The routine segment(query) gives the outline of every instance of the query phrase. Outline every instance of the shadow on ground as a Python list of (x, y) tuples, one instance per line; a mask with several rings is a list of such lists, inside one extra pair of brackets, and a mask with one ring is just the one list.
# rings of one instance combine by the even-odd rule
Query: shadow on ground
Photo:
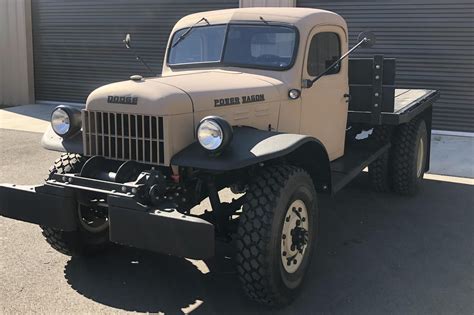
[(190, 305), (194, 305), (196, 313), (274, 313), (289, 314), (340, 313), (471, 313), (474, 309), (474, 259), (473, 255), (474, 223), (474, 191), (473, 186), (425, 180), (422, 190), (418, 196), (409, 198), (388, 194), (373, 193), (368, 189), (366, 174), (363, 174), (348, 188), (333, 198), (320, 198), (321, 211), (319, 244), (304, 288), (297, 300), (284, 310), (269, 310), (247, 301), (240, 290), (238, 279), (230, 259), (225, 258), (228, 248), (218, 254), (218, 258), (206, 262), (211, 272), (204, 274), (189, 261), (127, 248), (117, 247), (103, 256), (89, 259), (72, 258), (65, 267), (65, 276), (72, 288), (82, 295), (99, 303), (127, 311), (178, 313)]

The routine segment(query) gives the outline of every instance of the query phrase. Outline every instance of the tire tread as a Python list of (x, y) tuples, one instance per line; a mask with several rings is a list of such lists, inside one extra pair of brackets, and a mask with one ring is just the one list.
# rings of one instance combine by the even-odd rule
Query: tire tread
[(284, 165), (263, 168), (249, 188), (246, 197), (237, 233), (236, 245), (237, 249), (236, 259), (238, 275), (246, 293), (251, 299), (257, 302), (271, 306), (283, 305), (288, 303), (288, 297), (281, 294), (277, 289), (276, 285), (271, 276), (272, 264), (269, 257), (265, 253), (270, 249), (266, 248), (271, 244), (272, 234), (271, 227), (274, 214), (273, 210), (289, 178), (301, 172), (308, 174), (303, 170), (294, 166)]
[[(41, 226), (43, 235), (50, 246), (54, 249), (61, 253), (70, 256), (85, 254), (87, 250), (80, 240), (78, 231), (70, 232), (63, 231), (53, 228)], [(79, 172), (85, 161), (85, 160), (80, 154), (70, 153), (63, 153), (54, 163), (49, 171), (49, 175), (47, 179), (51, 179), (51, 174), (64, 174), (74, 172)]]
[(416, 155), (417, 153), (415, 149), (417, 144), (420, 127), (424, 123), (424, 119), (415, 119), (406, 124), (398, 126), (393, 145), (394, 149), (392, 168), (393, 177), (392, 178), (392, 185), (395, 192), (404, 195), (412, 195), (416, 193), (418, 186), (417, 177), (412, 175), (416, 173)]
[[(386, 152), (376, 160), (369, 165), (369, 178), (372, 188), (377, 192), (391, 192), (391, 178), (392, 176), (390, 170), (390, 158), (391, 156), (390, 151)], [(379, 126), (375, 127), (371, 136), (371, 141), (375, 142), (378, 145), (390, 142), (392, 131), (388, 126)]]

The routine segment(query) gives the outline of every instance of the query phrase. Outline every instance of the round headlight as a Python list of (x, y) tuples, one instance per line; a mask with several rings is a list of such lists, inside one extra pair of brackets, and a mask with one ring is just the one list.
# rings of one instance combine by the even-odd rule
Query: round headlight
[(197, 137), (200, 144), (203, 148), (209, 151), (214, 152), (223, 150), (228, 144), (231, 140), (233, 135), (232, 128), (229, 123), (220, 117), (214, 116), (209, 116), (202, 119), (199, 124), (197, 128)]
[(54, 132), (58, 135), (64, 138), (73, 135), (79, 131), (82, 125), (81, 118), (81, 113), (79, 109), (78, 109), (63, 105), (60, 105), (53, 110), (51, 117), (51, 125)]
[(208, 150), (214, 150), (218, 149), (221, 145), (223, 140), (223, 134), (222, 130), (218, 124), (211, 120), (205, 120), (199, 125), (197, 134), (198, 140), (203, 147)]
[(56, 108), (53, 112), (51, 118), (51, 124), (53, 129), (59, 136), (63, 136), (67, 134), (69, 131), (71, 127), (71, 120), (68, 114), (64, 109), (60, 108)]

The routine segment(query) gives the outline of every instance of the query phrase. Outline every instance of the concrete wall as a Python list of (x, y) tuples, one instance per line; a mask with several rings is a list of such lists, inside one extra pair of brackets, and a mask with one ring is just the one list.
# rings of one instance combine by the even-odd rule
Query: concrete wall
[(16, 105), (34, 103), (34, 88), (32, 42), (31, 9), (31, 0), (0, 0), (0, 106), (5, 105)]
[(240, 7), (295, 7), (296, 5), (296, 0), (240, 0)]

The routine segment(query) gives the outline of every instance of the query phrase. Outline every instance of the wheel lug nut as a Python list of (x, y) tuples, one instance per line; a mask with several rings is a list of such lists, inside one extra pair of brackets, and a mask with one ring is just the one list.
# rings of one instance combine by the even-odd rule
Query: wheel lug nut
[(286, 235), (284, 233), (282, 236), (282, 239), (286, 239)]
[(297, 263), (297, 260), (295, 259), (294, 258), (293, 262), (296, 266)]
[(286, 256), (287, 254), (284, 250), (282, 254), (284, 256)]
[(305, 220), (307, 219), (303, 217), (301, 220), (303, 222), (307, 221)]
[(302, 221), (298, 220), (296, 222), (296, 226), (300, 226), (301, 222)]
[(302, 208), (300, 206), (298, 209), (298, 212), (302, 212)]

